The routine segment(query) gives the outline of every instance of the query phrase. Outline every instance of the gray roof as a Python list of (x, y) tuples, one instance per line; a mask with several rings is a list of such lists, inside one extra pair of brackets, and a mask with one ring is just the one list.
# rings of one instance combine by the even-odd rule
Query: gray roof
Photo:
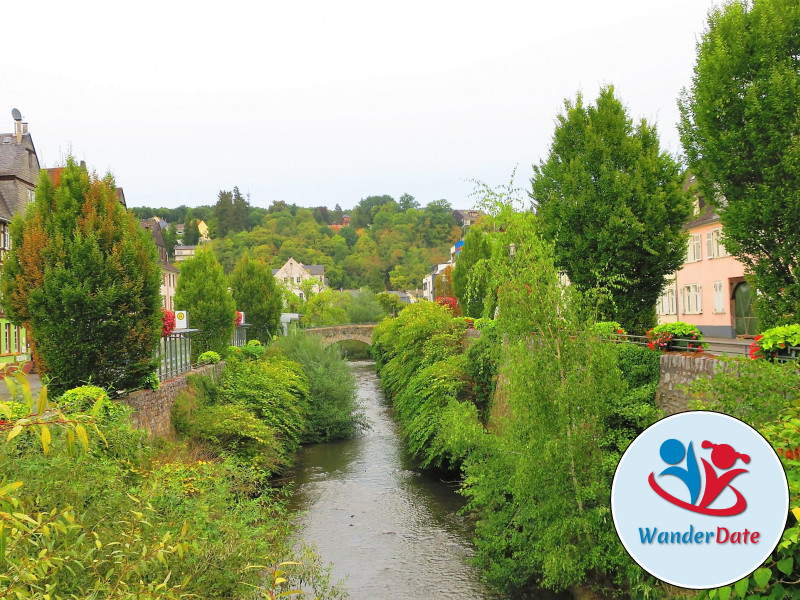
[(324, 272), (325, 268), (324, 265), (302, 265), (311, 275), (316, 276), (324, 276)]
[[(31, 181), (30, 172), (27, 166), (27, 152), (29, 148), (32, 149), (35, 157), (35, 149), (30, 134), (23, 134), (22, 141), (18, 144), (13, 133), (0, 133), (0, 175), (12, 175), (32, 185), (36, 186), (39, 170), (38, 157), (35, 171), (36, 175)], [(10, 139), (10, 142), (6, 143), (5, 139)]]
[(278, 274), (276, 273), (281, 269), (275, 268), (272, 269), (272, 274), (274, 275)]

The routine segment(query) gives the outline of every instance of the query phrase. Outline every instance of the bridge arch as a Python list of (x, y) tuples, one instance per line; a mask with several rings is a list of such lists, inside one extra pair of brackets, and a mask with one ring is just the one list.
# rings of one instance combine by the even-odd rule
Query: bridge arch
[(371, 345), (372, 341), (372, 333), (376, 324), (347, 324), (327, 327), (318, 327), (303, 329), (306, 333), (320, 336), (324, 344), (326, 345), (347, 340), (353, 340), (362, 342), (367, 345)]

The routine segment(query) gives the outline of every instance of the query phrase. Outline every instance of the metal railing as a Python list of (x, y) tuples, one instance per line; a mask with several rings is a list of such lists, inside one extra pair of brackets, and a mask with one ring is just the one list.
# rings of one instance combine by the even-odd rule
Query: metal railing
[[(701, 353), (705, 353), (716, 356), (748, 356), (752, 340), (744, 343), (740, 340), (722, 340), (718, 339), (708, 340), (702, 340), (683, 338), (674, 338), (669, 342), (668, 350), (673, 351)], [(784, 349), (782, 354), (773, 357), (774, 362), (785, 362), (796, 361), (800, 359), (800, 347), (791, 346)], [(646, 336), (636, 335), (618, 335), (615, 340), (619, 343), (628, 343), (646, 347), (650, 345), (650, 341)]]
[(251, 325), (247, 324), (243, 324), (235, 327), (235, 328), (231, 345), (238, 347), (242, 347), (246, 345), (247, 341), (247, 335), (246, 337), (247, 328)]
[(178, 376), (192, 369), (191, 358), (191, 333), (198, 331), (197, 329), (185, 329), (187, 330), (175, 331), (170, 335), (160, 339), (157, 355), (159, 361), (157, 371), (158, 378), (161, 382)]

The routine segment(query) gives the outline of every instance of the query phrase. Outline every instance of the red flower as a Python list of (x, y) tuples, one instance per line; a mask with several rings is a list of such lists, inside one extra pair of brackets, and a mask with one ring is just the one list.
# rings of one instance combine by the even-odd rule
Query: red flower
[(175, 328), (176, 321), (174, 312), (166, 310), (162, 308), (162, 337), (166, 337), (171, 335)]

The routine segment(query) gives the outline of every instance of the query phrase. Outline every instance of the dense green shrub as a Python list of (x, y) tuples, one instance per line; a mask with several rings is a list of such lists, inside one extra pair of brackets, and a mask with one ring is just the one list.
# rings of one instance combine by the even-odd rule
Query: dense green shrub
[(239, 349), (239, 353), (242, 357), (253, 360), (256, 360), (262, 357), (266, 351), (266, 347), (263, 346), (259, 340), (251, 340)]
[(280, 442), (280, 456), (288, 462), (303, 440), (307, 430), (307, 420), (309, 408), (309, 392), (308, 381), (299, 364), (286, 358), (278, 352), (272, 352), (260, 360), (232, 360), (227, 363), (219, 381), (221, 403), (243, 405), (274, 430)]
[(771, 557), (753, 574), (725, 588), (703, 592), (701, 598), (730, 597), (739, 598), (757, 594), (761, 597), (785, 600), (796, 597), (797, 566), (800, 562), (800, 426), (800, 374), (795, 363), (775, 363), (738, 358), (723, 360), (722, 367), (715, 370), (714, 378), (704, 377), (693, 382), (689, 388), (694, 399), (691, 408), (713, 410), (732, 415), (758, 429), (777, 452), (786, 474), (790, 493), (790, 512), (782, 538)]
[(488, 418), (488, 413), (495, 392), (499, 367), (501, 359), (501, 341), (496, 331), (490, 327), (483, 329), (481, 337), (470, 345), (466, 351), (467, 362), (466, 367), (471, 382), (473, 401), (481, 413), (483, 422)]
[(450, 336), (441, 340), (459, 340), (464, 331), (465, 325), (454, 320), (451, 311), (445, 307), (431, 302), (421, 302), (408, 306), (397, 318), (384, 320), (376, 326), (373, 332), (373, 354), (383, 387), (394, 397), (421, 367), (426, 358), (426, 352), (439, 352), (436, 347), (427, 341), (435, 335)]
[(206, 351), (199, 356), (197, 361), (199, 365), (212, 364), (216, 364), (220, 362), (221, 358), (219, 353), (212, 351)]
[(309, 390), (308, 427), (304, 438), (304, 442), (322, 442), (351, 437), (366, 425), (365, 420), (357, 402), (355, 380), (338, 347), (334, 345), (325, 346), (319, 336), (307, 335), (303, 333), (293, 333), (281, 339), (275, 344), (288, 358), (300, 364), (308, 380)]
[(198, 397), (190, 392), (184, 391), (178, 395), (172, 409), (172, 422), (176, 432), (183, 436), (207, 443), (219, 453), (227, 451), (244, 462), (268, 474), (279, 470), (283, 465), (278, 452), (280, 445), (276, 438), (274, 430), (243, 406), (232, 404), (209, 404), (207, 396), (202, 395)]

